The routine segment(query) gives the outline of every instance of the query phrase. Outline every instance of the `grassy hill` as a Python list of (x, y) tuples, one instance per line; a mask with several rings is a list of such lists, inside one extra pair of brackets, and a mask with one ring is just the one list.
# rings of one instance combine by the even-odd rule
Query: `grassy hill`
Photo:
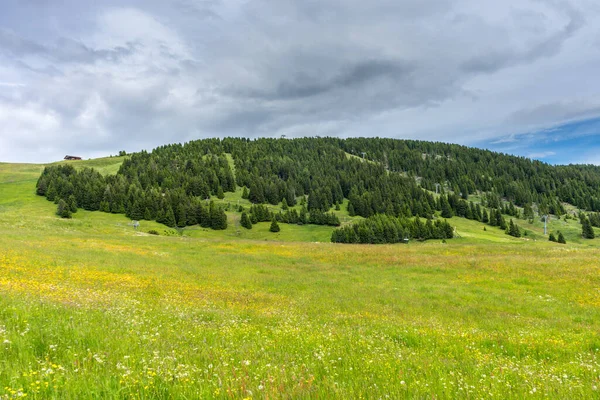
[[(237, 229), (235, 213), (229, 214), (229, 229), (220, 232), (187, 227), (182, 234), (154, 222), (143, 222), (138, 232), (123, 215), (79, 210), (70, 221), (55, 217), (56, 205), (35, 194), (35, 183), (43, 166), (0, 163), (0, 398), (123, 398), (566, 398), (597, 398), (600, 384), (600, 273), (598, 240), (579, 240), (580, 225), (573, 221), (550, 221), (551, 229), (561, 229), (569, 242), (566, 246), (547, 242), (542, 223), (518, 221), (528, 237), (518, 239), (507, 236), (501, 230), (461, 218), (450, 219), (461, 237), (447, 241), (375, 246), (330, 244), (331, 227), (283, 225), (279, 235), (268, 232), (268, 223), (257, 224), (251, 231)], [(92, 165), (107, 174), (117, 171), (122, 157), (74, 162), (77, 166)], [(227, 194), (224, 201), (244, 201), (239, 192)], [(160, 236), (146, 234), (149, 229), (159, 230)]]

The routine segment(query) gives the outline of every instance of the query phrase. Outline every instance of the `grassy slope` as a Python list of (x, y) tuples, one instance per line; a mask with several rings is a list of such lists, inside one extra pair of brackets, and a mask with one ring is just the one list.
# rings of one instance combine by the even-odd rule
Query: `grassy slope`
[[(238, 234), (234, 222), (225, 233), (188, 229), (183, 236), (152, 236), (134, 231), (125, 216), (79, 211), (73, 220), (56, 219), (53, 204), (32, 194), (40, 166), (0, 164), (0, 398), (26, 393), (33, 398), (111, 398), (220, 397), (380, 398), (532, 397), (569, 398), (593, 398), (599, 385), (600, 291), (597, 240), (577, 244), (578, 224), (551, 221), (567, 234), (568, 246), (553, 245), (542, 237), (542, 224), (521, 222), (531, 240), (509, 238), (500, 230), (462, 219), (451, 219), (461, 237), (445, 244), (434, 242), (387, 246), (356, 246), (297, 242), (328, 242), (330, 228), (282, 225), (282, 233), (273, 236), (265, 223)], [(115, 172), (119, 159), (93, 160), (98, 168)], [(165, 228), (155, 223), (143, 222), (144, 230)], [(241, 201), (239, 193), (227, 195), (226, 201)], [(238, 214), (229, 214), (232, 223)]]

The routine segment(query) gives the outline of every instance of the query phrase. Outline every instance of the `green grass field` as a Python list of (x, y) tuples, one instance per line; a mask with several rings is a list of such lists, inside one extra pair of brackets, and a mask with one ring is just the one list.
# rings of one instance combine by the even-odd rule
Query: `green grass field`
[[(519, 399), (524, 398), (579, 399), (600, 398), (600, 240), (579, 240), (580, 226), (574, 221), (551, 221), (550, 228), (564, 232), (568, 245), (551, 244), (543, 235), (543, 224), (518, 221), (528, 236), (517, 240), (494, 228), (459, 218), (450, 219), (461, 238), (404, 245), (361, 246), (328, 244), (332, 227), (282, 225), (279, 235), (268, 232), (268, 223), (257, 224), (250, 232), (236, 226), (237, 213), (229, 213), (229, 228), (221, 233), (192, 227), (179, 234), (157, 223), (145, 222), (136, 232), (124, 216), (79, 210), (70, 221), (55, 217), (56, 206), (33, 193), (42, 165), (0, 164), (0, 399), (29, 398), (39, 399), (294, 398), (320, 399), (337, 398)], [(74, 165), (92, 165), (105, 173), (115, 173), (122, 159), (117, 157), (78, 162)], [(243, 202), (239, 193), (230, 193), (224, 201)], [(150, 228), (161, 232), (160, 236), (145, 234)]]

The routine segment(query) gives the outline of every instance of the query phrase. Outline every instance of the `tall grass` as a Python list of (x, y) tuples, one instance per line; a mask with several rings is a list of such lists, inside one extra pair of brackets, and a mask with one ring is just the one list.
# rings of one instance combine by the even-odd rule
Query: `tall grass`
[[(597, 398), (600, 384), (600, 277), (599, 250), (588, 245), (556, 245), (543, 240), (517, 240), (472, 221), (456, 220), (462, 239), (405, 245), (366, 246), (314, 243), (321, 233), (298, 230), (297, 235), (270, 237), (257, 226), (256, 237), (238, 238), (234, 230), (218, 233), (198, 230), (182, 236), (154, 236), (133, 230), (124, 216), (79, 211), (73, 220), (56, 219), (53, 204), (33, 194), (36, 166), (28, 173), (9, 172), (12, 167), (0, 164), (0, 398), (140, 398), (566, 398)], [(142, 230), (154, 228), (164, 231), (160, 225), (143, 221)], [(535, 236), (540, 228), (534, 224), (530, 235)], [(311, 242), (293, 242), (294, 236)]]

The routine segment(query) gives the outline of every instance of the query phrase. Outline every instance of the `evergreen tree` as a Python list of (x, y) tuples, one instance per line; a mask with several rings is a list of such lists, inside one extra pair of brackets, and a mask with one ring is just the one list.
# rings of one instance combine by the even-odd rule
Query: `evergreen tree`
[(240, 222), (241, 226), (247, 229), (252, 229), (252, 223), (246, 212), (242, 212), (241, 216), (241, 220)]
[(193, 226), (198, 224), (198, 221), (195, 206), (193, 204), (189, 204), (187, 208), (186, 207), (187, 222), (187, 226)]
[(277, 222), (276, 218), (273, 218), (270, 227), (269, 231), (275, 233), (280, 231), (280, 228)]
[(169, 206), (164, 216), (163, 224), (169, 227), (174, 228), (176, 225), (175, 216), (173, 212), (173, 210), (171, 206)]
[(186, 208), (184, 204), (180, 203), (177, 208), (177, 226), (181, 228), (187, 226), (187, 215)]
[(46, 197), (49, 201), (53, 201), (56, 199), (57, 195), (57, 191), (53, 181), (51, 181), (46, 192)]
[(249, 194), (248, 190), (246, 186), (244, 186), (243, 189), (242, 193), (242, 197), (243, 199), (247, 199), (249, 198)]
[(253, 203), (257, 204), (261, 204), (265, 203), (265, 196), (264, 189), (263, 185), (259, 183), (255, 183), (250, 186), (250, 189), (248, 199)]
[(523, 214), (524, 218), (528, 220), (532, 220), (534, 217), (534, 213), (531, 204), (527, 203), (524, 207)]
[(282, 201), (282, 205), (281, 209), (285, 211), (289, 209), (288, 202), (287, 204), (287, 199), (285, 198), (284, 197)]
[(77, 205), (77, 201), (75, 195), (71, 194), (68, 199), (68, 204), (69, 208), (72, 213), (76, 213), (78, 209)]
[(71, 218), (72, 214), (69, 205), (62, 199), (61, 198), (58, 202), (56, 214), (62, 218)]
[[(465, 207), (465, 216), (466, 218), (471, 220), (475, 219), (474, 216), (473, 211), (473, 207), (469, 205)], [(471, 204), (473, 204), (472, 202)]]
[(566, 241), (564, 235), (559, 230), (558, 235), (558, 243), (565, 244), (566, 244)]
[(554, 234), (555, 233), (550, 233), (549, 236), (549, 241), (553, 242), (557, 242), (557, 240)]
[(507, 226), (505, 218), (503, 217), (499, 211), (495, 214), (500, 217), (499, 220), (499, 225), (498, 225), (500, 229), (505, 230), (507, 229)]
[(441, 216), (444, 218), (451, 218), (454, 216), (447, 197), (443, 195), (440, 198)]
[(350, 216), (354, 216), (356, 215), (353, 204), (351, 203), (353, 202), (349, 202), (348, 205), (348, 212)]
[(492, 208), (490, 211), (489, 220), (489, 225), (493, 226), (497, 226), (498, 222), (497, 221), (496, 213), (495, 209)]
[(588, 239), (593, 239), (595, 238), (595, 234), (592, 226), (589, 220), (586, 216), (582, 216), (581, 220), (582, 224), (582, 237)]
[(224, 194), (223, 189), (220, 185), (217, 190), (217, 198), (220, 199), (224, 199), (225, 195)]
[(224, 211), (221, 207), (217, 206), (211, 201), (210, 208), (210, 220), (211, 228), (215, 230), (223, 230), (227, 228), (227, 216)]
[(500, 208), (498, 208), (495, 213), (496, 219), (496, 226), (500, 227), (501, 229), (505, 230), (507, 226), (506, 223), (506, 222), (502, 214), (502, 212)]
[(198, 223), (201, 227), (206, 228), (210, 228), (211, 224), (210, 212), (209, 211), (206, 207), (201, 204), (203, 203), (197, 203), (194, 208), (195, 210), (196, 215), (196, 219)]
[(47, 191), (47, 182), (46, 178), (42, 175), (38, 180), (36, 188), (36, 194), (41, 196), (45, 196)]
[(140, 202), (139, 201), (135, 201), (132, 206), (131, 209), (129, 217), (133, 220), (142, 220), (144, 216), (144, 213)]
[(482, 221), (483, 216), (482, 215), (482, 210), (480, 204), (476, 204), (474, 214), (476, 220), (478, 221)]
[(308, 223), (308, 219), (306, 206), (302, 206), (299, 216), (299, 223), (303, 224), (307, 224)]
[(108, 213), (110, 213), (110, 204), (106, 201), (102, 201), (100, 204), (100, 211)]
[(517, 238), (521, 237), (521, 234), (520, 229), (518, 225), (514, 223), (512, 219), (510, 219), (510, 221), (507, 233), (512, 236)]

